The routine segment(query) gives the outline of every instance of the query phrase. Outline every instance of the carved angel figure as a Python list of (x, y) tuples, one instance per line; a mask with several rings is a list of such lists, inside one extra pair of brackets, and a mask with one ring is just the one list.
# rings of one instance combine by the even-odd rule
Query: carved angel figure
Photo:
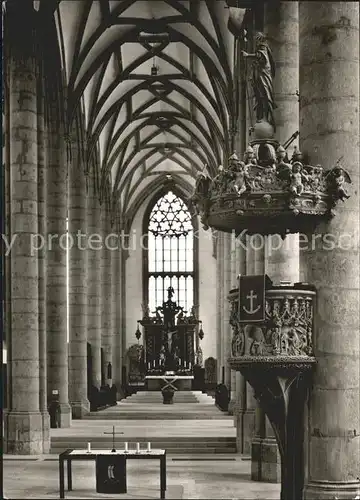
[(211, 178), (206, 175), (202, 172), (199, 172), (196, 179), (195, 187), (194, 192), (191, 198), (192, 204), (195, 210), (196, 215), (198, 215), (206, 209), (208, 193), (209, 193), (209, 189), (211, 182)]
[(218, 169), (218, 173), (213, 180), (212, 188), (215, 194), (221, 196), (226, 189), (226, 176), (223, 165), (219, 165)]
[(314, 167), (310, 167), (311, 169), (311, 173), (309, 178), (309, 182), (311, 189), (314, 193), (317, 193), (320, 189), (322, 174), (323, 170), (321, 166), (322, 165), (317, 165)]
[(347, 171), (340, 166), (335, 166), (328, 174), (331, 185), (331, 189), (332, 188), (336, 197), (341, 200), (347, 199), (350, 197), (347, 192), (345, 187), (345, 183), (351, 183), (350, 177)]
[(308, 180), (308, 176), (303, 172), (302, 164), (299, 162), (295, 162), (292, 166), (292, 173), (290, 177), (290, 192), (297, 196), (301, 195), (304, 189), (303, 180)]
[(144, 304), (142, 303), (141, 305), (143, 313), (143, 319), (148, 319), (150, 316), (150, 310), (148, 304)]
[(253, 165), (257, 165), (256, 155), (255, 154), (254, 150), (251, 145), (249, 145), (246, 150), (243, 157), (243, 162), (244, 160), (245, 165), (249, 166)]
[(290, 179), (290, 178), (292, 171), (292, 167), (291, 163), (285, 161), (287, 157), (287, 155), (286, 151), (284, 147), (280, 145), (277, 150), (276, 152), (277, 158), (277, 170), (279, 177), (283, 178), (284, 179)]
[(238, 167), (239, 159), (235, 151), (230, 157), (229, 160), (229, 164), (228, 169), (231, 171), (237, 171)]
[(251, 188), (250, 176), (249, 175), (248, 166), (246, 165), (242, 162), (240, 162), (239, 165), (239, 169), (236, 175), (236, 177), (233, 186), (239, 197), (240, 196), (247, 190), (250, 190)]

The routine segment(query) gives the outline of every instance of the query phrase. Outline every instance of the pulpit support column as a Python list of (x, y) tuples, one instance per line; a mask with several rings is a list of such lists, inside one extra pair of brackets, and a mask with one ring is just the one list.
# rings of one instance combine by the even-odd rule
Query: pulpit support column
[(241, 372), (249, 384), (253, 387), (256, 399), (266, 413), (273, 428), (277, 441), (281, 458), (281, 500), (297, 500), (302, 499), (304, 483), (304, 459), (303, 452), (304, 430), (304, 413), (305, 403), (311, 381), (311, 373), (314, 363), (298, 361), (292, 364), (287, 362), (283, 364), (263, 363), (239, 366)]

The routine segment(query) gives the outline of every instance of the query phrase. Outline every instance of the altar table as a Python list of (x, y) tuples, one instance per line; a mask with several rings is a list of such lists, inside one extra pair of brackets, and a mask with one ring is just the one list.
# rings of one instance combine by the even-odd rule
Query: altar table
[(189, 375), (148, 375), (144, 378), (147, 380), (161, 380), (165, 382), (165, 384), (161, 389), (161, 391), (168, 390), (166, 389), (172, 388), (175, 392), (179, 389), (174, 385), (177, 380), (193, 380), (195, 376)]
[(107, 456), (118, 457), (124, 460), (125, 458), (125, 474), (126, 472), (126, 461), (130, 459), (159, 459), (160, 463), (160, 498), (165, 500), (166, 482), (166, 451), (161, 449), (153, 449), (149, 451), (145, 450), (141, 450), (138, 452), (135, 450), (130, 450), (126, 452), (123, 450), (118, 450), (114, 452), (110, 450), (92, 450), (89, 452), (85, 450), (68, 449), (60, 454), (59, 455), (59, 471), (60, 499), (65, 499), (64, 462), (67, 462), (67, 475), (68, 491), (72, 491), (72, 461), (80, 461), (89, 460), (96, 461), (97, 457), (102, 457)]

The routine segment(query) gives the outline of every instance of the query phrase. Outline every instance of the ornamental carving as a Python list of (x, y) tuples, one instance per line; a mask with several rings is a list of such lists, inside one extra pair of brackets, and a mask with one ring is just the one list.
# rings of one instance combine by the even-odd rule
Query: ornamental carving
[(252, 142), (245, 152), (242, 161), (235, 152), (229, 158), (227, 167), (220, 165), (216, 176), (212, 179), (203, 173), (199, 174), (192, 199), (196, 212), (200, 216), (206, 230), (209, 227), (227, 232), (247, 230), (249, 234), (257, 233), (264, 234), (285, 233), (311, 230), (319, 222), (319, 218), (331, 217), (335, 215), (334, 209), (337, 203), (349, 198), (347, 187), (351, 180), (346, 170), (339, 164), (325, 171), (321, 165), (311, 165), (304, 161), (302, 153), (295, 147), (290, 161), (285, 148), (273, 139), (257, 139)]
[(277, 358), (283, 360), (287, 358), (300, 359), (306, 357), (313, 357), (313, 312), (315, 292), (311, 290), (297, 289), (288, 286), (285, 291), (278, 287), (266, 291), (265, 308), (265, 321), (248, 324), (238, 321), (238, 290), (230, 292), (229, 299), (231, 303), (230, 324), (233, 331), (231, 346), (232, 357), (237, 358), (241, 357), (255, 359), (273, 360)]

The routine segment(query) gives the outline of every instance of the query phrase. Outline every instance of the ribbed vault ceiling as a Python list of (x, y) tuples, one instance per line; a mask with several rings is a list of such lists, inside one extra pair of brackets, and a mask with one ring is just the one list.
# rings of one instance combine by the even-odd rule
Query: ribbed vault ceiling
[(232, 124), (237, 112), (237, 72), (234, 54), (234, 38), (227, 28), (229, 13), (227, 2), (222, 0), (193, 0), (189, 1), (169, 0), (116, 0), (61, 0), (55, 13), (68, 89), (68, 119), (70, 123), (78, 106), (82, 108), (86, 118), (86, 147), (88, 159), (96, 151), (100, 159), (100, 177), (102, 182), (110, 178), (113, 189), (123, 209), (127, 209), (168, 175), (180, 183), (192, 184), (196, 173), (206, 166), (212, 175), (228, 151)]

